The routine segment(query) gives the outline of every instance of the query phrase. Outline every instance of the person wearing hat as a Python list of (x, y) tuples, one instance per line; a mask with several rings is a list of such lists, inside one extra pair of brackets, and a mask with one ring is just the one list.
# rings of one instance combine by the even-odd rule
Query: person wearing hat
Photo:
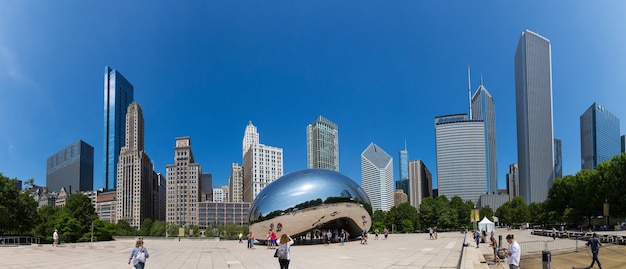
[(597, 261), (597, 263), (599, 268), (602, 269), (601, 263), (600, 262), (598, 258), (599, 247), (603, 246), (602, 245), (600, 241), (597, 237), (597, 233), (593, 233), (593, 237), (590, 238), (586, 244), (586, 246), (590, 246), (592, 251), (592, 264), (587, 268), (592, 268)]
[(58, 246), (59, 242), (59, 238), (58, 231), (55, 229), (53, 233), (53, 247), (54, 247)]

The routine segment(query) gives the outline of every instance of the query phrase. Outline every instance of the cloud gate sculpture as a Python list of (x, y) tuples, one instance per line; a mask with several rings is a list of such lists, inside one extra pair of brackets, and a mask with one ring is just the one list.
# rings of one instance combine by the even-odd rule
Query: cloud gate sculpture
[(323, 231), (345, 229), (349, 234), (351, 238), (359, 237), (362, 230), (368, 231), (371, 226), (372, 209), (368, 196), (358, 184), (348, 177), (335, 171), (323, 169), (306, 169), (287, 174), (265, 187), (258, 195), (251, 206), (249, 218), (250, 230), (258, 241), (266, 242), (265, 236), (271, 229), (279, 236), (284, 233), (291, 235), (295, 239), (306, 240), (310, 243), (322, 242), (320, 240), (312, 240), (315, 234), (319, 234)]

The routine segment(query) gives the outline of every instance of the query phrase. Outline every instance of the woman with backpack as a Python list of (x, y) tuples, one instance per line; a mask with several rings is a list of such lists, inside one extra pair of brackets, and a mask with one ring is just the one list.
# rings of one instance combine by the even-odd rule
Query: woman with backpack
[(278, 258), (280, 266), (280, 269), (288, 269), (290, 261), (290, 246), (294, 244), (293, 240), (290, 236), (286, 234), (282, 234), (279, 240), (278, 251), (277, 249), (278, 254)]
[(129, 257), (128, 264), (131, 264), (131, 260), (132, 261), (135, 268), (139, 269), (143, 269), (145, 267), (146, 259), (150, 257), (149, 256), (148, 252), (144, 245), (143, 239), (139, 238), (136, 242), (135, 246), (132, 250)]

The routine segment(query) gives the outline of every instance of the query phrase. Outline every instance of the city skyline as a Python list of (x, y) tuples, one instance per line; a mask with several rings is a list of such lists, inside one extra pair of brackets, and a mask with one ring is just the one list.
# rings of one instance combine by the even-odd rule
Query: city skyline
[[(175, 138), (189, 136), (194, 142), (194, 154), (203, 171), (212, 174), (214, 185), (227, 184), (233, 162), (241, 163), (241, 134), (247, 122), (254, 121), (263, 137), (264, 143), (284, 149), (284, 174), (306, 168), (306, 137), (302, 129), (320, 114), (331, 120), (341, 129), (340, 172), (360, 183), (360, 152), (372, 141), (392, 154), (402, 149), (406, 140), (412, 160), (422, 159), (433, 175), (433, 186), (437, 186), (433, 117), (467, 108), (467, 65), (471, 65), (474, 82), (481, 76), (496, 104), (497, 122), (498, 189), (505, 189), (505, 175), (510, 164), (517, 162), (513, 57), (520, 33), (527, 28), (550, 39), (552, 48), (554, 137), (562, 140), (563, 176), (580, 171), (580, 144), (579, 115), (594, 101), (605, 105), (619, 118), (626, 118), (626, 109), (619, 103), (626, 98), (624, 71), (626, 35), (622, 29), (624, 3), (572, 3), (568, 5), (541, 2), (505, 3), (490, 1), (483, 3), (425, 3), (397, 2), (382, 6), (373, 2), (344, 2), (294, 3), (288, 6), (273, 2), (248, 4), (194, 2), (173, 7), (156, 2), (142, 15), (130, 11), (144, 9), (143, 3), (121, 3), (110, 6), (64, 1), (41, 3), (7, 1), (0, 3), (0, 124), (7, 131), (0, 134), (0, 172), (8, 177), (23, 180), (34, 178), (37, 185), (45, 185), (46, 158), (79, 138), (94, 147), (94, 188), (104, 187), (104, 166), (103, 88), (102, 67), (107, 66), (119, 70), (134, 87), (134, 100), (141, 104), (146, 122), (145, 148), (153, 161), (156, 172), (164, 174), (166, 165), (171, 163)], [(493, 16), (479, 16), (475, 14), (497, 14)]]

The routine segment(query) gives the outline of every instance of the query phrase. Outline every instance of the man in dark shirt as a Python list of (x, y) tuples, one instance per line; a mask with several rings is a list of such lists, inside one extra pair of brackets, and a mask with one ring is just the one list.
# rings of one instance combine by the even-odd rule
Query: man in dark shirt
[(589, 239), (586, 245), (591, 247), (593, 256), (592, 259), (592, 264), (588, 268), (592, 268), (597, 261), (597, 263), (600, 269), (602, 269), (601, 263), (600, 262), (598, 258), (599, 247), (603, 246), (602, 245), (600, 241), (597, 237), (597, 233), (593, 233), (593, 237)]

